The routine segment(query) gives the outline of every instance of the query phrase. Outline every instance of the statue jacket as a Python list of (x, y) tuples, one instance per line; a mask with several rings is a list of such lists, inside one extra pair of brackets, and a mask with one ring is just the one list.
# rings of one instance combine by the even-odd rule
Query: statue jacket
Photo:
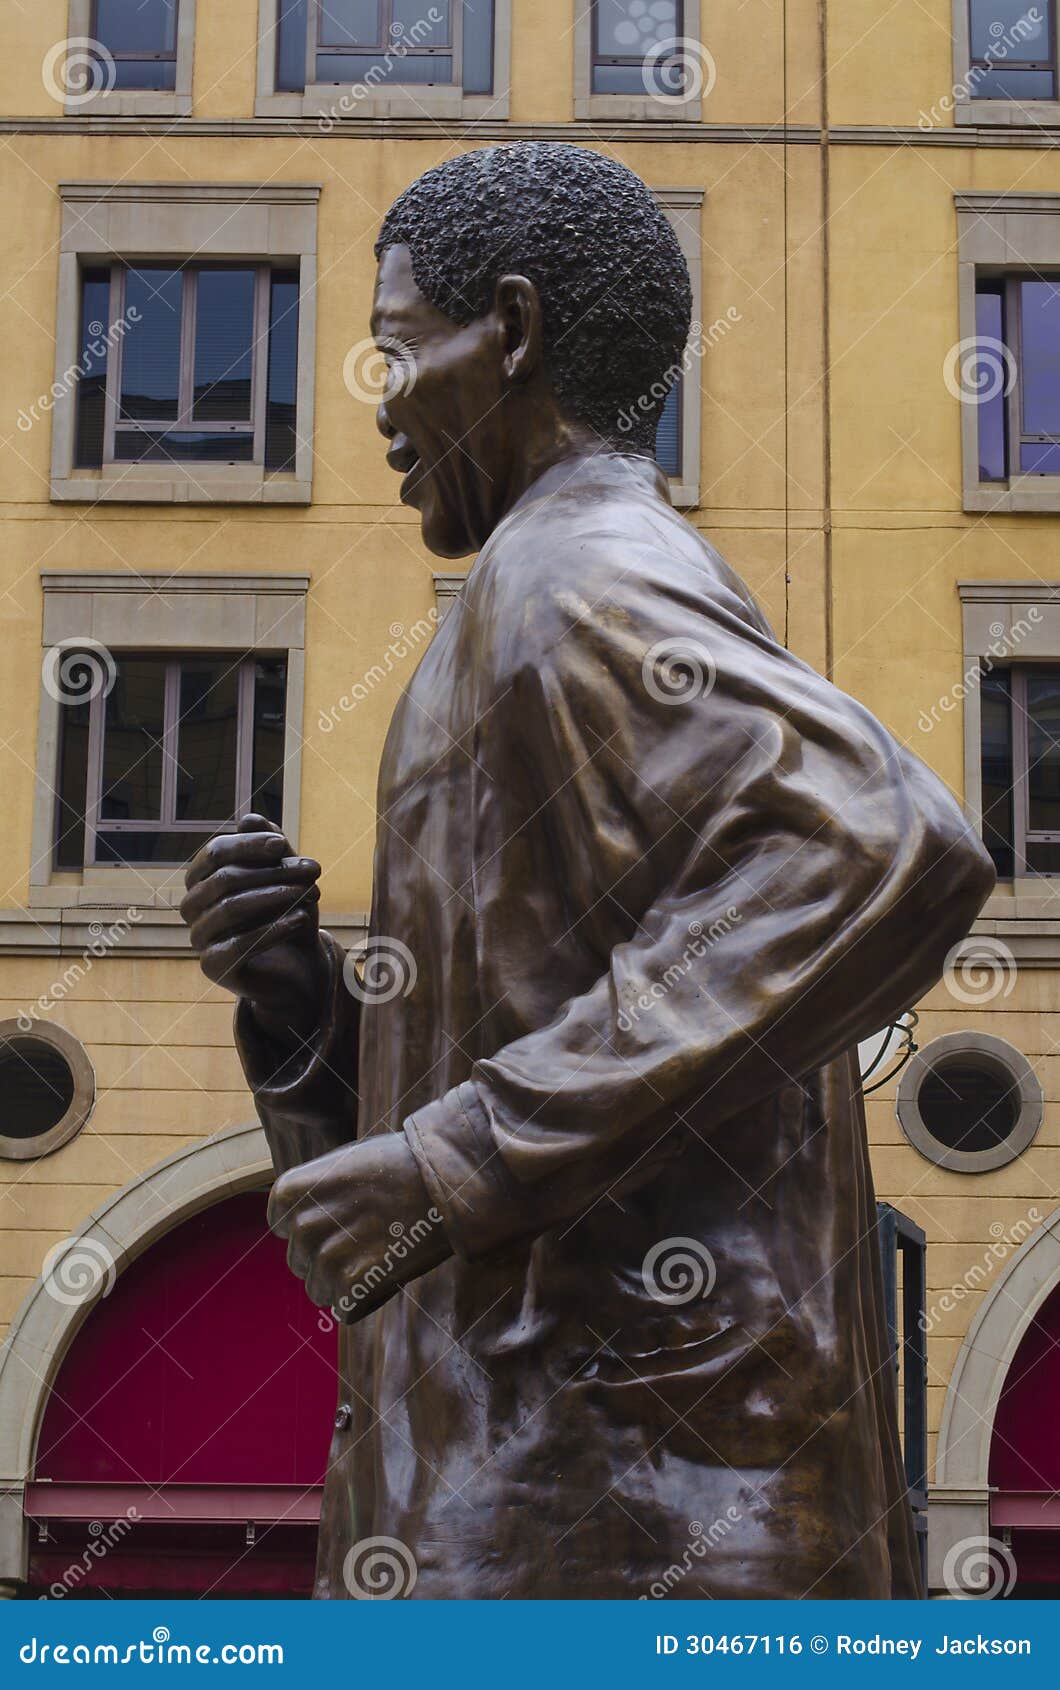
[(916, 1595), (919, 1581), (898, 1446), (894, 1371), (884, 1334), (874, 1199), (854, 1046), (913, 1004), (938, 978), (992, 885), (993, 869), (944, 786), (864, 709), (779, 645), (743, 584), (670, 504), (654, 464), (610, 453), (544, 474), (496, 528), (399, 701), (381, 760), (372, 914), (364, 985), (352, 994), (341, 948), (329, 936), (331, 1007), (310, 1054), (282, 1061), (240, 1003), (236, 1036), (278, 1171), (369, 1133), (405, 1132), (455, 1255), (341, 1334), (339, 1403), (324, 1496), (316, 1595), (339, 1598), (364, 1592), (358, 1557), (401, 1556), (404, 1593), (416, 1598), (879, 1597)]

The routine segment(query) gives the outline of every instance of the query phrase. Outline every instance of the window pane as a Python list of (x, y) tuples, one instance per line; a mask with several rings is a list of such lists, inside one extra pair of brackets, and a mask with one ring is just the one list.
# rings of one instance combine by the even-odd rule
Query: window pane
[(238, 739), (239, 662), (231, 656), (212, 660), (182, 660), (180, 672), (179, 721), (177, 742), (176, 813), (177, 820), (225, 821), (236, 814), (236, 766)]
[(176, 72), (176, 63), (174, 59), (136, 60), (121, 59), (113, 61), (113, 86), (118, 89), (129, 89), (171, 91), (175, 90)]
[(119, 430), (115, 439), (115, 462), (150, 462), (237, 463), (253, 461), (254, 438), (252, 434), (217, 433), (197, 433), (193, 431)]
[(681, 415), (683, 378), (679, 378), (669, 390), (659, 421), (656, 445), (656, 457), (661, 469), (669, 476), (678, 476), (681, 471)]
[(110, 272), (104, 269), (83, 271), (81, 291), (80, 358), (77, 397), (77, 418), (75, 466), (101, 468), (103, 460), (106, 379), (108, 358), (106, 339), (109, 329)]
[(1055, 875), (1060, 873), (1060, 844), (1048, 843), (1029, 843), (1027, 847), (1027, 865), (1029, 870), (1034, 873)]
[(196, 421), (250, 420), (254, 341), (255, 270), (246, 268), (226, 270), (203, 269), (196, 280), (195, 354), (193, 416)]
[(126, 275), (125, 310), (128, 326), (122, 342), (121, 416), (134, 420), (176, 420), (178, 408), (183, 286), (184, 279), (181, 270), (130, 269)]
[(382, 7), (378, 0), (321, 0), (319, 17), (318, 40), (323, 45), (350, 47), (378, 47), (383, 45)]
[(1054, 97), (1055, 80), (1053, 72), (1046, 69), (1022, 69), (1007, 66), (987, 70), (981, 77), (969, 76), (971, 98), (1010, 100), (1015, 101), (1050, 100)]
[(448, 84), (452, 82), (452, 58), (446, 55), (423, 56), (410, 54), (391, 56), (387, 61), (377, 55), (357, 54), (319, 54), (317, 60), (317, 79), (323, 83), (357, 84), (368, 79), (369, 85)]
[(995, 669), (981, 678), (982, 801), (984, 845), (991, 856), (1000, 878), (1012, 878), (1014, 873), (1013, 810), (1012, 794), (1013, 771), (1011, 679), (1009, 671)]
[(463, 88), (467, 93), (491, 93), (493, 89), (493, 21), (494, 7), (493, 0), (463, 0)]
[(55, 868), (62, 870), (81, 869), (84, 864), (86, 803), (90, 706), (86, 702), (62, 707), (61, 712), (55, 857)]
[(176, 45), (178, 0), (96, 0), (94, 36), (113, 53), (124, 52), (150, 54), (174, 52)]
[(1049, 281), (1025, 281), (1020, 284), (1021, 310), (1021, 364), (1024, 432), (1060, 434), (1060, 284)]
[(643, 59), (663, 43), (674, 39), (680, 32), (676, 0), (596, 0), (595, 6), (597, 23), (596, 52), (600, 55)]
[(642, 64), (622, 65), (606, 65), (598, 63), (593, 65), (592, 80), (592, 90), (596, 93), (629, 93), (643, 96), (646, 92)]
[(425, 5), (423, 0), (392, 0), (392, 22), (390, 28), (391, 41), (398, 46), (419, 47), (451, 46), (449, 0), (433, 0), (432, 5)]
[[(980, 390), (977, 405), (980, 480), (1005, 480), (1007, 475), (1006, 444), (1006, 400), (1004, 385), (992, 382)], [(987, 284), (976, 291), (976, 330), (980, 342), (993, 341), (995, 346), (1004, 344), (1003, 302), (1001, 284)], [(998, 359), (987, 347), (982, 362), (983, 369), (993, 370)]]
[(307, 47), (307, 0), (279, 0), (276, 85), (278, 91), (304, 91)]
[(1007, 1070), (986, 1060), (969, 1057), (955, 1057), (935, 1063), (922, 1080), (917, 1096), (917, 1102), (924, 1124), (933, 1137), (949, 1148), (968, 1153), (993, 1149), (1004, 1143), (1014, 1130), (1020, 1115), (1020, 1093), (1018, 1083)]
[(200, 832), (131, 832), (110, 833), (102, 832), (97, 835), (97, 862), (153, 863), (160, 865), (178, 865), (189, 861), (211, 836), (213, 829)]
[(1029, 831), (1060, 831), (1060, 670), (1054, 671), (1032, 671), (1027, 675)]
[(297, 272), (275, 272), (271, 278), (269, 350), (265, 452), (265, 468), (271, 471), (295, 471), (296, 435), (298, 306), (299, 279)]
[(995, 64), (1047, 62), (1051, 58), (1050, 9), (1051, 0), (1036, 0), (1036, 4), (1030, 6), (1027, 0), (971, 0), (971, 52), (973, 58)]
[(282, 824), (286, 689), (286, 662), (280, 659), (259, 661), (255, 668), (253, 762), (251, 809), (278, 824)]
[(105, 819), (138, 820), (161, 819), (162, 751), (166, 662), (163, 658), (118, 658), (115, 683), (106, 700), (104, 734), (102, 787), (100, 814)]
[(1026, 443), (1021, 446), (1020, 461), (1021, 471), (1026, 474), (1055, 475), (1060, 474), (1060, 445), (1044, 443)]

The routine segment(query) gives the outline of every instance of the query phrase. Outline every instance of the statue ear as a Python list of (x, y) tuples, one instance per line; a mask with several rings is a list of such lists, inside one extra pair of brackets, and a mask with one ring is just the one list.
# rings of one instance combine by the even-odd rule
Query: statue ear
[(505, 275), (498, 280), (495, 295), (495, 312), (504, 336), (504, 374), (512, 383), (526, 381), (540, 367), (542, 351), (542, 318), (540, 298), (535, 284), (522, 275)]

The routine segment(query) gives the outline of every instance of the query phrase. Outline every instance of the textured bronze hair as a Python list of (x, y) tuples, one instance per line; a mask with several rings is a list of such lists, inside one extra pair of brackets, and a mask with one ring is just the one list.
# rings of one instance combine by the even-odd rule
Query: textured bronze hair
[(691, 290), (687, 267), (676, 236), (647, 186), (628, 167), (576, 144), (521, 142), (466, 153), (426, 172), (398, 197), (384, 219), (375, 255), (397, 244), (409, 247), (414, 280), (423, 295), (455, 322), (466, 323), (491, 309), (497, 279), (515, 272), (534, 282), (541, 298), (546, 365), (561, 407), (605, 438), (654, 454), (658, 418), (680, 366), (690, 326)]

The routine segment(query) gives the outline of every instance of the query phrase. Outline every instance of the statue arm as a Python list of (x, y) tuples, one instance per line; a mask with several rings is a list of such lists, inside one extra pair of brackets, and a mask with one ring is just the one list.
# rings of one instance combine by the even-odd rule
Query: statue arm
[[(475, 1066), (470, 1080), (409, 1118), (405, 1133), (456, 1249), (471, 1258), (555, 1223), (572, 1204), (610, 1186), (619, 1165), (649, 1174), (667, 1149), (636, 1129), (708, 1095), (715, 1129), (795, 1077), (806, 1076), (917, 1000), (941, 975), (947, 952), (966, 932), (994, 881), (992, 866), (943, 785), (852, 700), (835, 690), (728, 605), (665, 590), (627, 559), (615, 585), (578, 596), (590, 608), (564, 629), (537, 609), (527, 622), (546, 632), (511, 680), (511, 731), (542, 784), (538, 817), (572, 892), (572, 923), (585, 933), (604, 900), (629, 916), (629, 931), (592, 987), (571, 998), (550, 1021)], [(669, 690), (644, 656), (658, 647), (686, 654)]]
[(238, 999), (235, 1013), (235, 1043), (268, 1141), (277, 1175), (354, 1140), (357, 1136), (359, 1004), (343, 986), (344, 950), (331, 934), (320, 932), (328, 969), (328, 982), (320, 1027), (301, 1047), (293, 1048), (263, 1030), (248, 999)]

